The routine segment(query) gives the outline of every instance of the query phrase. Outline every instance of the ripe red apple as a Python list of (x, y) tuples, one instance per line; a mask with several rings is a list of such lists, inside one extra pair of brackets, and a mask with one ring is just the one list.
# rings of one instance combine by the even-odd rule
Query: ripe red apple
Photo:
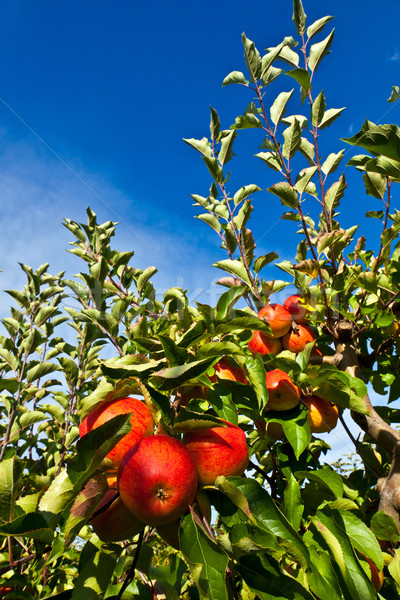
[(267, 410), (272, 410), (283, 411), (292, 409), (300, 403), (300, 392), (298, 387), (293, 382), (287, 373), (280, 369), (274, 369), (266, 373), (266, 385), (268, 392)]
[(258, 353), (262, 355), (268, 354), (270, 353), (276, 355), (280, 353), (283, 349), (282, 342), (280, 338), (272, 338), (267, 336), (263, 333), (259, 331), (254, 331), (252, 337), (248, 343), (249, 349), (254, 353)]
[(282, 337), (282, 341), (284, 349), (292, 352), (296, 354), (304, 350), (307, 343), (314, 342), (316, 338), (314, 333), (311, 328), (305, 325), (300, 324), (296, 324), (296, 326), (291, 329)]
[(244, 372), (242, 368), (235, 364), (229, 359), (226, 357), (222, 357), (214, 366), (215, 371), (215, 375), (210, 377), (210, 379), (214, 384), (217, 380), (217, 376), (223, 379), (228, 379), (233, 381), (237, 381), (242, 383), (247, 384), (247, 381)]
[(324, 400), (316, 396), (310, 396), (308, 397), (304, 396), (303, 401), (309, 409), (308, 416), (308, 420), (310, 427), (312, 433), (322, 433), (331, 431), (337, 424), (339, 413), (338, 407), (333, 403)]
[(80, 438), (119, 414), (123, 414), (132, 413), (130, 422), (132, 427), (130, 432), (121, 439), (111, 451), (107, 454), (106, 458), (110, 460), (115, 468), (119, 466), (125, 453), (138, 441), (142, 438), (152, 434), (154, 429), (154, 423), (150, 413), (145, 403), (136, 398), (130, 397), (121, 397), (102, 404), (100, 405), (82, 421), (79, 427)]
[[(163, 540), (175, 549), (180, 550), (179, 539), (179, 528), (181, 521), (181, 517), (172, 522), (162, 525), (156, 527), (157, 532)], [(195, 504), (197, 503), (201, 511), (208, 523), (210, 523), (211, 517), (211, 505), (207, 495), (203, 490), (198, 490), (196, 495)]]
[(157, 434), (143, 438), (137, 442), (125, 456), (118, 471), (118, 484), (121, 497), (123, 502), (136, 517), (147, 524), (156, 526), (171, 522), (180, 517), (194, 499), (197, 487), (197, 475), (196, 466), (191, 455), (183, 443), (177, 439), (163, 434)]
[(183, 441), (191, 455), (196, 465), (199, 479), (199, 484), (203, 486), (213, 484), (215, 480), (219, 475), (230, 476), (238, 476), (242, 475), (246, 468), (249, 460), (248, 451), (245, 434), (241, 428), (224, 420), (226, 427), (218, 425), (209, 429), (193, 430), (184, 434)]
[(116, 483), (117, 477), (112, 478), (108, 478), (109, 489), (105, 493), (94, 514), (96, 515), (90, 521), (99, 539), (105, 542), (115, 542), (122, 541), (135, 536), (141, 532), (145, 527), (145, 523), (139, 521), (127, 508), (119, 495), (103, 512), (99, 512), (102, 508), (114, 498), (118, 492)]
[(293, 320), (297, 323), (303, 324), (307, 322), (307, 310), (303, 303), (303, 297), (298, 294), (289, 296), (284, 302), (283, 305), (291, 314)]
[(271, 332), (270, 337), (279, 338), (286, 334), (292, 326), (292, 318), (289, 311), (281, 305), (277, 304), (270, 304), (265, 306), (259, 311), (258, 316), (269, 324), (271, 328)]

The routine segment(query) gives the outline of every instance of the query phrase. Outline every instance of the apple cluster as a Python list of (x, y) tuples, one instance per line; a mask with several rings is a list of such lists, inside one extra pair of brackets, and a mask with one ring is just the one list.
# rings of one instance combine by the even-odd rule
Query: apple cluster
[(196, 499), (202, 513), (209, 519), (211, 510), (205, 494), (200, 492), (202, 487), (213, 484), (217, 476), (242, 475), (248, 464), (249, 457), (245, 433), (240, 427), (226, 421), (206, 429), (194, 429), (185, 433), (182, 440), (164, 433), (154, 433), (155, 426), (150, 412), (144, 401), (131, 397), (122, 397), (101, 404), (81, 422), (79, 430), (81, 437), (119, 414), (130, 414), (131, 430), (114, 447), (106, 457), (106, 463), (113, 465), (107, 475), (108, 488), (91, 520), (94, 530), (100, 539), (107, 542), (124, 540), (139, 534), (146, 525), (154, 526), (162, 537), (172, 545), (178, 545), (178, 530), (180, 518)]

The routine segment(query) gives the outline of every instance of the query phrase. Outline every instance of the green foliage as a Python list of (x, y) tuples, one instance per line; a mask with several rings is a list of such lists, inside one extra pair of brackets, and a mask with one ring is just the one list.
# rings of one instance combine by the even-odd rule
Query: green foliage
[[(249, 103), (225, 130), (216, 109), (211, 107), (210, 136), (184, 141), (201, 155), (212, 183), (207, 194), (192, 194), (198, 219), (214, 229), (227, 256), (213, 264), (225, 274), (218, 282), (224, 287), (215, 306), (200, 303), (190, 306), (186, 290), (171, 286), (160, 300), (152, 281), (157, 267), (135, 268), (133, 252), (120, 252), (110, 247), (117, 225), (110, 221), (99, 225), (93, 210), (87, 209), (87, 224), (65, 219), (64, 224), (73, 237), (70, 252), (85, 264), (75, 279), (50, 274), (46, 263), (35, 270), (21, 263), (27, 282), (22, 290), (7, 290), (13, 303), (0, 335), (1, 438), (0, 455), (0, 585), (13, 587), (13, 597), (45, 599), (129, 598), (214, 599), (376, 599), (367, 560), (386, 576), (379, 598), (391, 600), (400, 594), (398, 491), (393, 491), (398, 473), (399, 411), (390, 404), (400, 397), (399, 358), (400, 213), (392, 207), (395, 182), (400, 182), (400, 137), (397, 125), (376, 125), (367, 120), (359, 133), (343, 141), (370, 153), (352, 156), (346, 167), (360, 171), (366, 193), (378, 203), (366, 216), (382, 223), (377, 241), (354, 237), (358, 226), (341, 227), (338, 210), (347, 188), (344, 172), (337, 175), (345, 150), (322, 151), (319, 136), (339, 118), (344, 108), (328, 108), (323, 90), (316, 91), (316, 73), (333, 46), (333, 31), (319, 39), (332, 16), (323, 17), (308, 26), (302, 0), (293, 0), (293, 20), (298, 39), (287, 37), (264, 53), (243, 33), (244, 72), (234, 70), (223, 81), (223, 86), (239, 84), (249, 90)], [(169, 548), (149, 526), (139, 536), (116, 543), (101, 542), (90, 524), (107, 487), (107, 454), (130, 428), (129, 415), (119, 415), (79, 440), (79, 423), (95, 408), (111, 399), (133, 394), (144, 399), (159, 430), (178, 438), (187, 431), (207, 429), (224, 419), (244, 429), (251, 459), (243, 477), (219, 477), (204, 490), (214, 510), (209, 524), (195, 501), (179, 523), (179, 550)], [(239, 189), (229, 190), (228, 162), (234, 162), (234, 144), (242, 129), (250, 129), (261, 150), (255, 155), (270, 169), (273, 180), (266, 193), (285, 207), (282, 218), (294, 222), (301, 236), (294, 261), (281, 261), (274, 250), (259, 256), (249, 222), (262, 188), (245, 180)], [(349, 437), (360, 457), (350, 470), (328, 462), (330, 447), (313, 429), (305, 402), (288, 411), (268, 411), (267, 370), (282, 369), (297, 386), (302, 399), (314, 394), (338, 405), (344, 426), (352, 416), (365, 432), (362, 441)], [(298, 352), (253, 354), (247, 345), (254, 332), (271, 335), (271, 327), (257, 312), (291, 283), (302, 296), (317, 340)], [(215, 366), (224, 356), (245, 377), (238, 381), (217, 375)], [(371, 407), (369, 389), (388, 398), (388, 406)], [(274, 264), (285, 274), (285, 280), (261, 278)], [(279, 95), (270, 98), (267, 87), (279, 78)], [(281, 435), (271, 436), (269, 426), (281, 427)], [(398, 88), (394, 87), (389, 102), (398, 100)], [(284, 90), (287, 82), (297, 87)]]

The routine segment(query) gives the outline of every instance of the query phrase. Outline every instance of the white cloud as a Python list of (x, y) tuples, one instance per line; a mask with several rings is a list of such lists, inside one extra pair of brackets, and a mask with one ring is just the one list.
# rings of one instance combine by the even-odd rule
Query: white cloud
[(393, 53), (390, 57), (389, 60), (393, 62), (396, 62), (400, 60), (400, 53), (398, 49), (399, 48), (396, 48)]

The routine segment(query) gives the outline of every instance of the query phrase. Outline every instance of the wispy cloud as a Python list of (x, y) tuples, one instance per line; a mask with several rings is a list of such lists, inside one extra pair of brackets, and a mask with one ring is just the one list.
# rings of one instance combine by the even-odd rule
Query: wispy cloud
[(394, 52), (393, 53), (389, 58), (389, 60), (393, 62), (397, 62), (400, 61), (400, 52), (398, 48), (395, 48)]

